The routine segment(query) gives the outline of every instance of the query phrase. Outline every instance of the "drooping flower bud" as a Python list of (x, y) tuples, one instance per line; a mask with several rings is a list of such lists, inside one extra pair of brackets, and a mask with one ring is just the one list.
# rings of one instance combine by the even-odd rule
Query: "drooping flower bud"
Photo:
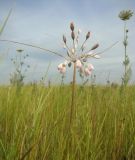
[(66, 38), (63, 34), (63, 40), (66, 45)]
[(90, 36), (90, 32), (88, 32), (86, 36), (86, 41)]
[(94, 50), (99, 47), (99, 44), (95, 44), (91, 49), (92, 50)]
[(75, 34), (72, 30), (71, 35), (71, 36), (74, 41), (75, 37)]
[(71, 67), (72, 63), (70, 61), (68, 64), (68, 67)]
[(70, 26), (71, 31), (74, 31), (74, 23), (72, 22), (71, 21)]

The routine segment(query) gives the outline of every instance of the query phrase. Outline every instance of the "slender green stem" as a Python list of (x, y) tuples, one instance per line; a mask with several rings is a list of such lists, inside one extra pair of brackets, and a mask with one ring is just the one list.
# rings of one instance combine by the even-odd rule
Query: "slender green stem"
[(126, 85), (127, 81), (126, 83), (127, 79), (126, 81), (127, 77), (127, 66), (126, 62), (127, 58), (127, 39), (126, 26), (126, 20), (124, 23), (124, 63), (125, 61), (124, 66), (124, 78), (123, 76), (124, 80), (124, 85)]
[(74, 61), (74, 66), (73, 75), (72, 88), (72, 95), (71, 104), (70, 117), (70, 126), (71, 126), (74, 112), (75, 102), (75, 92), (76, 78), (76, 64)]

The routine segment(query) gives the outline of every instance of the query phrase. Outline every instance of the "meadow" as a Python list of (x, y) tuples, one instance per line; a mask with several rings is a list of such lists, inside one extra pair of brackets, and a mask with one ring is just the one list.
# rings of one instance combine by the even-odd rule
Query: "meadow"
[[(108, 80), (106, 85), (99, 85), (95, 83), (96, 75), (92, 75), (93, 65), (86, 61), (91, 58), (100, 59), (100, 55), (113, 47), (117, 42), (104, 50), (99, 52), (94, 52), (99, 46), (98, 42), (92, 46), (92, 47), (85, 51), (86, 47), (85, 45), (89, 38), (91, 38), (91, 33), (89, 30), (86, 34), (82, 44), (78, 44), (81, 31), (78, 27), (77, 31), (73, 22), (70, 23), (72, 45), (68, 46), (66, 36), (63, 34), (63, 47), (66, 51), (66, 55), (35, 45), (27, 43), (9, 40), (0, 39), (1, 42), (21, 45), (34, 48), (51, 53), (63, 58), (65, 60), (57, 66), (58, 70), (62, 76), (61, 84), (55, 85), (50, 83), (48, 86), (43, 84), (44, 76), (39, 83), (27, 84), (24, 81), (27, 72), (31, 66), (25, 62), (25, 59), (29, 57), (29, 55), (24, 53), (22, 49), (16, 49), (17, 53), (15, 57), (10, 59), (16, 70), (10, 74), (10, 85), (0, 85), (0, 160), (135, 160), (135, 85), (129, 83), (132, 76), (132, 70), (127, 52), (128, 40), (128, 34), (129, 30), (126, 25), (126, 21), (130, 19), (133, 15), (133, 13), (130, 9), (119, 13), (119, 17), (124, 23), (124, 37), (123, 41), (124, 49), (124, 62), (123, 60), (124, 71), (121, 84), (116, 84), (112, 83)], [(77, 71), (83, 80), (89, 76), (94, 76), (93, 82), (90, 84), (86, 83), (80, 84), (76, 84), (76, 75)], [(64, 78), (67, 68), (73, 66), (73, 73), (72, 80), (70, 84), (64, 82)], [(0, 26), (0, 37), (12, 12), (11, 8), (4, 22)], [(48, 66), (47, 73), (49, 68)]]
[(125, 87), (108, 85), (104, 86), (96, 85), (87, 85), (83, 87), (79, 85), (76, 85), (74, 114), (71, 126), (70, 121), (71, 89), (71, 85), (50, 86), (50, 87), (35, 84), (31, 85), (25, 85), (19, 89), (14, 86), (1, 86), (0, 89), (0, 160), (78, 160), (135, 160), (135, 85), (129, 85)]

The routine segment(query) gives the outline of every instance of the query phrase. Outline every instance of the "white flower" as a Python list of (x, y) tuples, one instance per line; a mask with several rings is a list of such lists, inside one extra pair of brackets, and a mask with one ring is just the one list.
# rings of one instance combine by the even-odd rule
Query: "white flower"
[(94, 58), (98, 59), (102, 58), (98, 55), (93, 55)]
[(84, 62), (81, 68), (79, 68), (79, 72), (81, 76), (81, 77), (88, 76), (92, 74), (92, 69), (93, 71), (94, 67), (92, 64), (86, 64), (85, 66)]
[(94, 68), (95, 67), (91, 64), (88, 64), (87, 67), (91, 72)]
[(66, 71), (66, 67), (63, 67), (60, 71), (61, 74), (64, 74)]
[(72, 54), (76, 53), (75, 52), (75, 49), (73, 47), (71, 50)]
[(66, 65), (64, 63), (60, 63), (58, 66), (58, 71), (59, 69), (60, 73), (64, 74), (66, 71)]
[(85, 76), (88, 76), (92, 74), (92, 69), (93, 71), (94, 67), (92, 64), (87, 64), (87, 65), (84, 70)]
[(77, 60), (76, 62), (76, 66), (77, 68), (81, 68), (82, 66), (82, 64), (80, 60)]
[(66, 49), (66, 45), (64, 43), (63, 48)]
[(80, 34), (82, 32), (81, 29), (78, 29), (78, 34)]
[(75, 44), (75, 48), (76, 50), (78, 46), (76, 45), (78, 44)]
[(84, 70), (85, 76), (87, 76), (91, 75), (92, 71), (93, 70), (89, 70), (89, 68), (85, 68)]
[(94, 52), (95, 51), (90, 51), (86, 54), (88, 55), (92, 55)]

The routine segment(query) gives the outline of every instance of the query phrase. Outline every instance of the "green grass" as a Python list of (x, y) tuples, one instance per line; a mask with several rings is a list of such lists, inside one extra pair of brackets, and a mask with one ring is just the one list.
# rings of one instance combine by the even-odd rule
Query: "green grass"
[(72, 126), (69, 125), (71, 98), (71, 86), (54, 86), (49, 88), (37, 85), (25, 86), (19, 91), (14, 87), (0, 87), (0, 160), (54, 160), (135, 160), (135, 86), (129, 86), (122, 90), (120, 87), (114, 87), (100, 86), (90, 87), (90, 86), (82, 88), (78, 86), (76, 92), (76, 107), (75, 107)]

